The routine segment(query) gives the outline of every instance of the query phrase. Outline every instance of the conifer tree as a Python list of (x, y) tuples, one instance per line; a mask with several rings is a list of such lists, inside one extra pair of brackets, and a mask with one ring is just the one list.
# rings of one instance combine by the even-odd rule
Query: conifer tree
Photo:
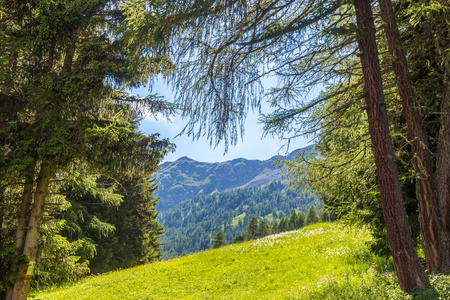
[(270, 233), (270, 228), (269, 224), (265, 221), (261, 220), (259, 223), (258, 230), (258, 237), (264, 237), (269, 235)]
[(241, 234), (234, 237), (236, 238), (233, 239), (233, 243), (240, 243), (245, 241), (245, 236)]
[(279, 233), (279, 224), (278, 220), (275, 220), (273, 224), (272, 225), (271, 231), (273, 234), (278, 233)]
[(258, 238), (258, 234), (259, 222), (258, 218), (255, 216), (253, 216), (250, 220), (247, 229), (247, 240), (252, 240)]
[(314, 205), (312, 204), (309, 208), (306, 216), (305, 225), (309, 225), (312, 224), (317, 223), (320, 221), (318, 212), (317, 211)]
[(301, 212), (299, 212), (298, 215), (297, 221), (298, 223), (296, 224), (296, 228), (299, 229), (305, 226), (305, 220), (306, 218), (305, 213)]
[(213, 239), (212, 248), (218, 248), (227, 245), (226, 239), (224, 233), (222, 231), (218, 231), (220, 232), (217, 232)]
[[(38, 251), (40, 232), (49, 208), (51, 194), (58, 189), (58, 185), (70, 176), (76, 165), (86, 170), (100, 170), (105, 173), (120, 170), (130, 173), (137, 169), (149, 173), (155, 170), (169, 144), (155, 135), (146, 137), (136, 132), (130, 133), (130, 125), (144, 108), (152, 110), (152, 101), (129, 96), (125, 91), (125, 86), (139, 86), (143, 80), (142, 69), (150, 66), (143, 60), (137, 65), (137, 57), (125, 44), (123, 34), (119, 33), (118, 27), (124, 22), (117, 1), (58, 1), (29, 1), (21, 2), (1, 1), (2, 11), (0, 15), (1, 37), (0, 65), (2, 72), (0, 78), (1, 93), (0, 152), (1, 173), (0, 186), (2, 206), (7, 206), (10, 211), (8, 223), (16, 230), (8, 235), (8, 245), (14, 245), (16, 258), (26, 256), (30, 261), (29, 265), (11, 264), (10, 272), (19, 275), (10, 282), (7, 299), (26, 299)], [(12, 182), (19, 184), (9, 188)], [(125, 144), (124, 137), (130, 138)]]
[(280, 220), (278, 228), (278, 232), (284, 232), (289, 230), (288, 223), (288, 219), (286, 217), (282, 217)]
[(323, 208), (322, 208), (319, 213), (319, 218), (320, 222), (328, 222), (330, 220), (328, 212)]
[(297, 226), (298, 222), (298, 216), (296, 212), (293, 212), (289, 219), (288, 226), (290, 231), (291, 230), (295, 230), (299, 228)]

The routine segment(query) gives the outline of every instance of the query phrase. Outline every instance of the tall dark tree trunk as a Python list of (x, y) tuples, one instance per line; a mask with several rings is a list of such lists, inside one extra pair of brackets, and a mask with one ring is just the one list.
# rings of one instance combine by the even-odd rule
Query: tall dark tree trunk
[(443, 82), (444, 89), (441, 107), (441, 112), (438, 153), (437, 154), (437, 161), (436, 180), (437, 192), (442, 221), (442, 227), (445, 234), (445, 241), (450, 244), (450, 55), (445, 53), (444, 69), (444, 78)]
[(29, 266), (20, 268), (18, 272), (19, 276), (15, 281), (11, 296), (13, 300), (26, 300), (29, 291), (31, 279), (34, 269), (38, 247), (38, 242), (40, 235), (40, 231), (44, 214), (45, 201), (47, 196), (51, 171), (50, 164), (44, 161), (41, 165), (39, 175), (36, 182), (36, 190), (34, 194), (34, 201), (29, 220), (27, 233), (24, 245), (23, 253), (29, 257)]
[(417, 195), (419, 206), (421, 234), (427, 269), (431, 272), (437, 269), (446, 272), (449, 270), (449, 250), (448, 243), (445, 242), (437, 200), (433, 183), (433, 173), (427, 138), (419, 115), (416, 109), (416, 98), (412, 86), (409, 74), (406, 57), (401, 42), (397, 24), (391, 2), (390, 0), (378, 0), (380, 7), (382, 17), (385, 23), (384, 30), (388, 41), (389, 51), (393, 58), (393, 68), (396, 76), (403, 113), (406, 120), (408, 135), (411, 143), (412, 149), (413, 164), (416, 175)]
[[(18, 218), (14, 244), (17, 248), (15, 251), (15, 255), (18, 256), (23, 252), (27, 230), (27, 221), (28, 219), (33, 196), (33, 187), (34, 179), (35, 163), (26, 171), (25, 176), (24, 189), (23, 187), (22, 197), (18, 213)], [(6, 294), (6, 300), (12, 300), (12, 294), (13, 290), (9, 289)], [(11, 267), (12, 274), (16, 274), (18, 271), (18, 267), (15, 263)], [(12, 280), (12, 284), (16, 283)]]
[[(19, 277), (15, 280), (13, 288), (7, 291), (8, 300), (19, 300), (26, 299), (29, 291), (38, 249), (39, 240), (44, 213), (44, 208), (49, 186), (49, 182), (51, 174), (51, 167), (49, 161), (44, 161), (41, 163), (39, 175), (36, 181), (36, 189), (34, 195), (34, 202), (30, 213), (28, 225), (26, 228), (26, 235), (23, 244), (23, 254), (29, 258), (29, 266), (17, 269)], [(61, 74), (68, 73), (71, 69), (75, 52), (75, 39), (67, 47)], [(48, 72), (51, 72), (54, 62), (54, 57), (55, 43), (50, 45), (47, 67)], [(17, 241), (21, 240), (17, 238), (23, 238), (25, 231), (18, 228), (18, 235), (20, 232), (20, 237), (15, 236)]]
[(396, 165), (394, 152), (388, 126), (387, 114), (384, 99), (381, 75), (370, 0), (355, 0), (357, 24), (359, 28), (358, 41), (364, 81), (366, 110), (368, 117), (369, 130), (376, 167), (384, 217), (386, 225), (388, 238), (395, 269), (401, 289), (410, 294), (414, 288), (428, 284), (428, 278), (420, 266), (416, 250), (415, 250), (405, 210), (399, 177)]

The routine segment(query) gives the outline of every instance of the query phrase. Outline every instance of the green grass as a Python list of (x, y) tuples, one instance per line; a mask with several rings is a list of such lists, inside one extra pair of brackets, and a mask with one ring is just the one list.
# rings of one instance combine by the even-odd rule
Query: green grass
[(232, 219), (231, 226), (235, 227), (239, 225), (239, 222), (240, 220), (243, 221), (246, 215), (245, 211), (244, 213), (241, 214), (237, 216)]
[[(203, 252), (164, 262), (160, 262), (84, 279), (78, 282), (56, 288), (33, 292), (32, 297), (39, 299), (199, 299), (382, 299), (407, 299), (411, 298), (399, 290), (392, 272), (390, 263), (367, 252), (365, 241), (370, 237), (365, 230), (345, 228), (338, 224), (316, 224), (298, 231), (270, 236), (256, 241), (243, 243)], [(448, 277), (436, 277), (436, 289), (444, 290), (448, 285)]]

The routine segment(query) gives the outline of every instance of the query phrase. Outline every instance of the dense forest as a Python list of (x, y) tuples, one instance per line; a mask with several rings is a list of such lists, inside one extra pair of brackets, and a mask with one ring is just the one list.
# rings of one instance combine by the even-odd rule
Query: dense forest
[(181, 254), (201, 251), (211, 247), (213, 237), (219, 230), (224, 233), (227, 243), (231, 243), (237, 235), (246, 235), (248, 223), (254, 215), (270, 224), (284, 217), (290, 217), (294, 211), (306, 213), (313, 201), (320, 211), (321, 203), (306, 193), (298, 196), (294, 191), (287, 189), (285, 185), (278, 181), (276, 181), (264, 187), (257, 186), (203, 196), (198, 196), (182, 202), (166, 211), (160, 213), (158, 219), (165, 228), (165, 233), (160, 241), (167, 244), (163, 246), (163, 258), (172, 258)]
[[(123, 34), (119, 33), (125, 17), (117, 1), (0, 1), (0, 8), (0, 205), (0, 299), (26, 299), (31, 283), (35, 286), (54, 284), (79, 278), (89, 272), (89, 266), (95, 272), (133, 265), (158, 259), (160, 250), (158, 239), (163, 230), (156, 221), (155, 202), (152, 195), (155, 185), (150, 181), (164, 155), (175, 148), (167, 139), (161, 139), (158, 134), (144, 135), (138, 129), (139, 120), (145, 115), (165, 111), (166, 105), (154, 96), (142, 99), (127, 93), (128, 88), (139, 86), (148, 78), (143, 71), (143, 62), (128, 47)], [(127, 254), (126, 260), (114, 263), (123, 253)]]
[[(410, 293), (431, 283), (428, 274), (435, 272), (450, 273), (450, 51), (450, 0), (354, 0), (194, 1), (98, 0), (0, 1), (0, 268), (0, 296), (9, 300), (26, 299), (32, 282), (45, 285), (75, 279), (86, 273), (90, 259), (95, 272), (157, 260), (160, 256), (161, 227), (156, 220), (153, 177), (166, 153), (174, 150), (174, 145), (157, 134), (145, 135), (138, 130), (139, 121), (147, 115), (178, 113), (188, 121), (182, 132), (193, 138), (206, 137), (213, 146), (223, 142), (226, 150), (243, 136), (248, 111), (258, 111), (266, 134), (289, 140), (305, 135), (316, 145), (314, 158), (298, 154), (292, 160), (281, 163), (283, 172), (292, 187), (306, 187), (323, 201), (325, 209), (338, 218), (369, 227), (374, 238), (372, 248), (376, 253), (391, 256), (399, 285), (404, 292)], [(223, 220), (214, 220), (225, 232), (229, 219), (236, 225), (253, 211), (261, 217), (298, 208), (290, 205), (273, 207), (270, 213), (263, 197), (245, 204), (237, 213), (223, 212)], [(140, 98), (128, 93), (134, 88), (153, 84), (158, 75), (174, 88), (174, 101), (168, 104), (157, 95)], [(201, 211), (182, 206), (169, 221), (180, 226), (203, 219)], [(208, 199), (222, 204), (213, 208), (220, 211), (233, 200), (206, 193), (195, 204)], [(219, 246), (232, 236), (212, 232), (212, 223), (207, 227)], [(124, 253), (131, 255), (124, 262), (109, 264)], [(273, 86), (266, 87), (261, 83), (270, 77), (276, 80)], [(416, 247), (421, 248), (425, 262), (421, 263)], [(266, 103), (273, 109), (261, 114)]]

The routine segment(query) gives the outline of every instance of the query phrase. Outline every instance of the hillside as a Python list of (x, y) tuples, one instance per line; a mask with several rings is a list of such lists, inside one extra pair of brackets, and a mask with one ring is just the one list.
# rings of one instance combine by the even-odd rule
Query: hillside
[[(320, 300), (325, 299), (391, 299), (414, 299), (400, 290), (396, 281), (391, 262), (383, 258), (375, 257), (366, 250), (365, 243), (370, 235), (364, 230), (328, 223), (309, 226), (300, 230), (270, 236), (255, 241), (236, 244), (167, 261), (150, 264), (88, 278), (56, 288), (39, 291), (32, 291), (31, 298), (45, 300), (64, 300), (164, 299), (290, 299)], [(433, 287), (419, 292), (417, 299), (450, 299), (450, 276), (432, 274), (429, 278)]]
[[(249, 160), (241, 158), (219, 163), (214, 163), (198, 162), (187, 157), (183, 157), (173, 162), (166, 162), (161, 165), (161, 169), (156, 176), (159, 186), (155, 194), (160, 198), (158, 206), (158, 211), (163, 211), (175, 206), (182, 201), (187, 200), (200, 195), (208, 195), (214, 192), (220, 192), (241, 187), (246, 187), (258, 185), (264, 185), (279, 179), (280, 171), (275, 163), (278, 157), (275, 156), (267, 160)], [(294, 151), (284, 158), (290, 158), (299, 151), (304, 151), (309, 152), (313, 146), (310, 146)]]
[[(255, 216), (271, 224), (274, 220), (278, 220), (282, 217), (288, 217), (295, 211), (306, 212), (315, 199), (305, 194), (298, 195), (278, 181), (274, 181), (264, 187), (256, 186), (236, 189), (210, 195), (200, 195), (188, 200), (183, 201), (171, 208), (160, 213), (158, 220), (165, 228), (165, 233), (161, 238), (161, 242), (166, 243), (163, 247), (163, 258), (166, 259), (178, 256), (182, 253), (190, 253), (200, 251), (211, 248), (212, 236), (220, 230), (224, 233), (229, 244), (238, 235), (242, 234), (246, 237), (246, 231), (250, 217)], [(320, 210), (322, 204), (315, 200), (316, 209)]]
[[(241, 243), (203, 252), (173, 260), (146, 265), (85, 279), (70, 285), (33, 294), (37, 299), (176, 299), (272, 299), (280, 297), (286, 299), (346, 299), (341, 296), (352, 292), (351, 289), (365, 293), (361, 299), (377, 299), (378, 294), (386, 296), (386, 291), (392, 294), (395, 284), (389, 286), (390, 291), (381, 286), (373, 284), (377, 277), (376, 273), (381, 273), (389, 268), (389, 264), (381, 258), (375, 258), (366, 252), (364, 245), (369, 233), (359, 229), (346, 229), (336, 224), (317, 224), (298, 231), (274, 235), (252, 242)], [(387, 281), (392, 280), (385, 276)]]

